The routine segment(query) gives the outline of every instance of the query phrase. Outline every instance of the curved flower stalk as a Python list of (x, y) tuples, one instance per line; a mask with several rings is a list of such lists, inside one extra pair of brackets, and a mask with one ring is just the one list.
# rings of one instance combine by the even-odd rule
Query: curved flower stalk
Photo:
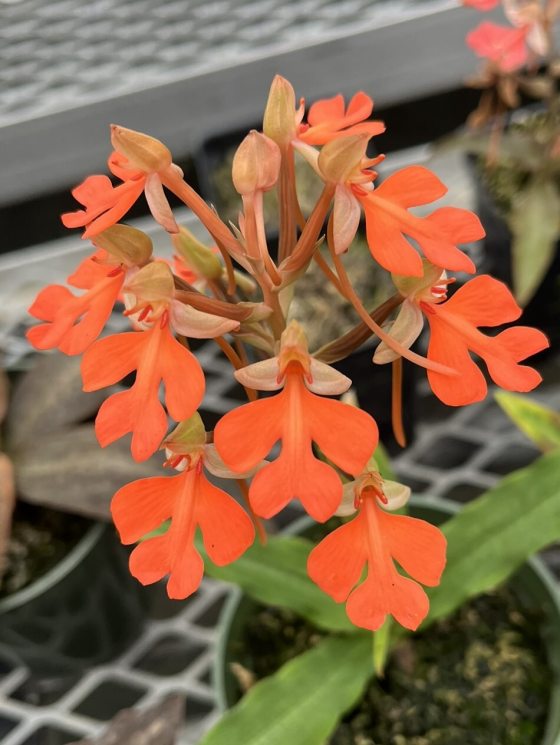
[(46, 322), (30, 329), (27, 333), (27, 339), (37, 349), (43, 350), (57, 348), (65, 354), (74, 355), (83, 353), (99, 335), (103, 329), (126, 280), (135, 270), (149, 262), (152, 254), (152, 244), (150, 239), (140, 231), (126, 226), (115, 226), (96, 238), (97, 250), (83, 261), (67, 280), (70, 285), (86, 291), (82, 296), (76, 296), (67, 288), (62, 285), (51, 285), (41, 290), (28, 312), (37, 319)]
[[(211, 560), (220, 567), (238, 559), (253, 542), (255, 533), (251, 520), (233, 497), (211, 483), (205, 475), (205, 470), (221, 478), (240, 478), (239, 474), (230, 474), (218, 458), (213, 445), (206, 443), (204, 425), (196, 412), (190, 419), (178, 425), (165, 441), (169, 465), (180, 471), (179, 475), (168, 477), (155, 477), (138, 480), (123, 487), (114, 495), (111, 505), (113, 520), (124, 545), (140, 542), (130, 556), (130, 572), (144, 585), (153, 584), (168, 575), (167, 592), (171, 599), (184, 599), (197, 590), (203, 575), (203, 561), (194, 544), (196, 527), (200, 528), (206, 552)], [(148, 534), (161, 526), (166, 520), (170, 520), (169, 528), (163, 534), (143, 540)]]
[(215, 443), (219, 454), (233, 471), (245, 471), (256, 466), (280, 439), (282, 447), (278, 458), (258, 472), (250, 486), (249, 497), (254, 513), (266, 519), (276, 514), (294, 498), (300, 499), (307, 512), (320, 523), (332, 516), (340, 503), (342, 492), (340, 477), (332, 467), (314, 456), (311, 445), (314, 441), (326, 457), (346, 473), (357, 474), (362, 470), (377, 445), (378, 433), (374, 420), (364, 412), (342, 402), (321, 398), (325, 395), (340, 394), (349, 388), (351, 381), (329, 366), (315, 360), (308, 354), (306, 340), (301, 326), (293, 320), (282, 336), (279, 356), (239, 369), (235, 374), (238, 381), (249, 387), (264, 391), (282, 390), (277, 395), (246, 404), (226, 414), (215, 428)]
[(82, 238), (90, 238), (116, 224), (129, 210), (144, 191), (152, 216), (166, 230), (172, 234), (179, 231), (163, 189), (161, 175), (174, 170), (182, 174), (179, 168), (172, 163), (171, 154), (164, 144), (154, 138), (116, 125), (111, 125), (111, 141), (115, 149), (107, 161), (111, 173), (123, 182), (114, 188), (110, 179), (103, 175), (92, 175), (72, 191), (74, 198), (83, 205), (85, 209), (62, 215), (62, 222), (68, 228), (85, 227)]
[[(437, 586), (445, 565), (446, 540), (440, 530), (425, 521), (391, 513), (405, 504), (410, 494), (410, 489), (394, 482), (383, 481), (373, 460), (359, 478), (344, 486), (344, 498), (337, 514), (347, 515), (357, 511), (356, 517), (335, 530), (320, 542), (310, 553), (307, 566), (310, 578), (337, 602), (346, 602), (346, 610), (349, 618), (357, 626), (374, 631), (382, 626), (388, 614), (406, 628), (415, 631), (429, 611), (428, 597), (420, 585)], [(396, 561), (410, 577), (405, 577), (396, 570)], [(361, 582), (365, 564), (368, 568), (366, 578)]]
[[(498, 326), (518, 319), (522, 312), (509, 289), (502, 283), (487, 275), (478, 276), (469, 281), (447, 300), (447, 285), (452, 282), (439, 268), (425, 262), (424, 280), (417, 281), (394, 276), (398, 289), (405, 298), (389, 334), (407, 348), (412, 345), (421, 332), (425, 315), (430, 325), (429, 359), (452, 367), (459, 372), (459, 376), (444, 376), (433, 370), (427, 370), (429, 383), (435, 395), (448, 405), (459, 406), (482, 400), (487, 394), (487, 383), (480, 369), (470, 356), (471, 351), (483, 359), (494, 382), (506, 390), (522, 392), (533, 390), (543, 379), (534, 368), (518, 363), (550, 346), (546, 335), (537, 329), (523, 326), (511, 327), (494, 336), (488, 336), (479, 331), (479, 326)], [(374, 354), (374, 361), (381, 364), (396, 359), (395, 353), (382, 342)]]

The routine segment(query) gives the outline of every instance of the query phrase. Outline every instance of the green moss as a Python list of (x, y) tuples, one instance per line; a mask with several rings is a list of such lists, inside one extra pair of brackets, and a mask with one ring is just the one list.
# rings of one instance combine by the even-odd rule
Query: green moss
[[(546, 716), (551, 679), (538, 629), (542, 619), (534, 612), (522, 611), (515, 595), (507, 587), (478, 598), (463, 607), (452, 618), (435, 623), (428, 631), (409, 637), (391, 656), (383, 681), (370, 684), (360, 705), (346, 717), (329, 741), (329, 745), (539, 745)], [(289, 659), (317, 643), (322, 634), (289, 611), (264, 607), (258, 611), (247, 626), (245, 636), (237, 648), (238, 660), (259, 678), (272, 673)]]

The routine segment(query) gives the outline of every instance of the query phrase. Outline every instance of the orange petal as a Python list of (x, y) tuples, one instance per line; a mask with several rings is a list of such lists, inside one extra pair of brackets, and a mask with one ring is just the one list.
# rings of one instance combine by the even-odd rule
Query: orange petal
[(162, 535), (147, 540), (141, 543), (132, 551), (129, 561), (130, 573), (144, 585), (148, 585), (159, 581), (168, 574), (169, 570), (168, 542), (167, 535)]
[(375, 190), (375, 194), (396, 204), (403, 208), (407, 208), (429, 203), (443, 197), (447, 192), (447, 187), (433, 172), (423, 166), (413, 165), (404, 168), (387, 177)]
[(87, 239), (92, 238), (118, 222), (130, 209), (135, 203), (143, 190), (144, 183), (131, 182), (132, 186), (120, 195), (118, 200), (115, 205), (89, 223), (81, 238)]
[(293, 499), (299, 499), (309, 515), (319, 522), (323, 522), (332, 516), (340, 503), (342, 495), (342, 484), (335, 470), (313, 456), (310, 439), (305, 442), (303, 438), (295, 440), (285, 437), (282, 442), (282, 451), (276, 459), (261, 469), (255, 476), (250, 486), (249, 495), (251, 505), (255, 513), (264, 518), (270, 518), (279, 512)]
[(214, 442), (218, 452), (226, 464), (234, 471), (240, 473), (254, 468), (270, 451), (276, 441), (280, 438), (285, 399), (282, 392), (275, 396), (259, 400), (239, 407), (227, 413), (218, 423), (214, 431)]
[(366, 580), (351, 593), (348, 599), (346, 607), (348, 616), (353, 623), (359, 627), (374, 631), (382, 626), (388, 614), (392, 614), (396, 621), (409, 630), (416, 630), (429, 611), (429, 602), (425, 592), (417, 583), (399, 574), (393, 569), (390, 583), (386, 586), (380, 583), (374, 571), (370, 569)]
[(140, 396), (135, 384), (130, 390), (117, 393), (111, 396), (102, 404), (95, 421), (95, 433), (100, 444), (103, 448), (131, 431), (133, 433), (131, 451), (134, 460), (141, 462), (150, 457), (159, 447), (168, 428), (167, 416), (156, 394), (149, 396)]
[(157, 363), (160, 375), (165, 385), (165, 400), (170, 416), (178, 422), (189, 418), (199, 406), (203, 398), (205, 390), (205, 381), (203, 371), (196, 357), (173, 337), (167, 325), (162, 331), (159, 348)]
[(384, 268), (391, 272), (407, 276), (423, 277), (423, 264), (420, 256), (402, 234), (402, 228), (393, 216), (384, 211), (374, 199), (365, 197), (361, 201), (364, 209), (366, 221), (366, 234), (368, 245), (374, 259)]
[(38, 319), (52, 322), (55, 318), (60, 307), (64, 305), (75, 297), (68, 288), (61, 285), (49, 285), (41, 290), (28, 310), (29, 314)]
[(86, 351), (82, 360), (81, 369), (84, 386), (84, 391), (93, 391), (116, 383), (137, 368), (145, 342), (144, 332), (127, 332), (106, 337), (97, 341)]
[(488, 275), (480, 275), (470, 280), (457, 290), (454, 294), (445, 304), (446, 308), (475, 326), (496, 326), (513, 321), (520, 317), (522, 311), (508, 287), (503, 283)]
[(428, 318), (430, 325), (430, 339), (428, 351), (428, 358), (457, 370), (459, 374), (455, 376), (448, 376), (437, 373), (431, 370), (427, 370), (428, 380), (433, 392), (442, 402), (450, 406), (459, 406), (483, 400), (487, 392), (487, 385), (483, 374), (470, 356), (466, 342), (454, 329), (443, 322), (434, 314), (429, 314)]
[(337, 602), (345, 601), (351, 590), (359, 582), (367, 557), (367, 538), (365, 534), (363, 517), (359, 515), (354, 519), (338, 528), (324, 538), (309, 554), (307, 565), (307, 570), (310, 577), (319, 587)]
[(304, 415), (309, 422), (311, 436), (325, 455), (345, 472), (356, 475), (363, 471), (378, 442), (378, 429), (373, 417), (359, 409), (335, 400), (322, 398), (306, 392), (304, 401), (305, 411)]
[[(319, 100), (310, 106), (307, 118), (308, 122), (312, 127), (334, 119), (338, 119), (344, 117), (344, 98), (341, 93), (331, 98)], [(367, 113), (366, 118), (370, 115)]]
[(181, 553), (176, 557), (167, 586), (167, 592), (170, 599), (174, 599), (181, 600), (186, 598), (198, 589), (202, 580), (204, 568), (203, 560), (193, 544), (185, 546)]
[(237, 502), (227, 493), (213, 485), (201, 474), (197, 481), (197, 494), (195, 512), (195, 518), (200, 527), (206, 551), (213, 562), (219, 566), (229, 564), (241, 556), (253, 542), (255, 533), (253, 524), (248, 516)]
[(545, 334), (538, 330), (530, 327), (517, 326), (505, 330), (491, 340), (493, 353), (483, 355), (490, 374), (495, 383), (506, 390), (521, 392), (529, 392), (539, 385), (542, 380), (540, 373), (532, 367), (517, 364), (517, 362), (548, 347), (549, 342)]
[(387, 513), (382, 509), (378, 507), (377, 516), (381, 532), (391, 555), (411, 577), (424, 585), (435, 586), (439, 583), (445, 564), (446, 538), (439, 529), (425, 521), (410, 517)]
[(163, 522), (171, 517), (177, 489), (177, 481), (181, 477), (155, 477), (138, 480), (124, 486), (115, 493), (111, 503), (111, 513), (122, 543), (127, 544), (135, 543), (151, 531), (160, 526)]
[(105, 263), (108, 257), (107, 252), (102, 249), (98, 249), (80, 263), (76, 269), (67, 279), (67, 283), (79, 289), (88, 290), (118, 267), (114, 264)]

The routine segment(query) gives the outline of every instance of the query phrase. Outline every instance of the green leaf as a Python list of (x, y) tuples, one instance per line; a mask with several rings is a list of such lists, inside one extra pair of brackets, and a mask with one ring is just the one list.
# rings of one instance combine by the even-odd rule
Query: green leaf
[(323, 745), (344, 713), (358, 702), (372, 673), (369, 635), (360, 634), (349, 637), (323, 639), (315, 647), (285, 664), (278, 672), (256, 684), (235, 707), (228, 711), (215, 727), (202, 741), (200, 745), (288, 745)]
[(239, 559), (234, 563), (223, 567), (217, 567), (209, 561), (205, 562), (207, 573), (215, 578), (236, 584), (254, 599), (265, 604), (277, 605), (291, 609), (315, 625), (326, 630), (356, 632), (355, 628), (346, 616), (344, 605), (337, 604), (308, 578), (306, 567), (308, 554), (314, 545), (309, 541), (298, 537), (271, 537), (265, 546), (256, 543)]
[(560, 233), (560, 194), (554, 182), (535, 177), (523, 191), (515, 195), (512, 204), (512, 209), (508, 222), (513, 235), (512, 248), (512, 264), (514, 292), (517, 300), (523, 307), (531, 299), (552, 261)]
[(383, 624), (377, 631), (373, 632), (373, 663), (375, 674), (379, 677), (383, 676), (385, 667), (389, 653), (391, 649), (393, 620), (388, 616)]
[(560, 414), (553, 410), (540, 404), (526, 396), (501, 391), (495, 394), (496, 400), (507, 415), (511, 418), (518, 428), (544, 452), (560, 448)]
[(425, 625), (451, 613), (468, 599), (494, 588), (504, 581), (531, 555), (560, 538), (560, 451), (555, 451), (542, 457), (533, 464), (506, 477), (495, 487), (471, 503), (442, 527), (448, 541), (448, 562), (440, 585), (430, 591), (430, 612)]

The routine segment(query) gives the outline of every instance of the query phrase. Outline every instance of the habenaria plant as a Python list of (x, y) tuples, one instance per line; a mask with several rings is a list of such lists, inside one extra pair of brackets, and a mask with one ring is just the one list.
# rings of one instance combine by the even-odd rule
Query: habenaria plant
[[(389, 614), (406, 629), (415, 630), (428, 613), (430, 603), (422, 586), (437, 586), (445, 565), (446, 539), (438, 527), (394, 511), (404, 507), (411, 490), (383, 477), (373, 457), (379, 440), (376, 423), (368, 413), (335, 398), (349, 389), (353, 382), (330, 365), (352, 353), (367, 332), (381, 340), (371, 363), (393, 365), (395, 430), (402, 441), (399, 389), (403, 363), (423, 366), (434, 394), (449, 407), (470, 404), (486, 397), (487, 382), (472, 354), (483, 360), (494, 383), (511, 391), (531, 391), (542, 379), (537, 371), (521, 362), (549, 345), (539, 330), (518, 325), (488, 336), (480, 327), (500, 327), (519, 318), (521, 311), (508, 288), (490, 276), (474, 277), (448, 298), (454, 272), (475, 273), (475, 265), (461, 247), (485, 235), (475, 214), (456, 207), (440, 207), (421, 218), (411, 208), (434, 202), (446, 193), (446, 186), (427, 167), (406, 166), (380, 183), (375, 167), (384, 157), (368, 158), (369, 140), (385, 131), (382, 122), (370, 120), (374, 101), (360, 91), (346, 105), (342, 96), (316, 102), (307, 111), (288, 81), (276, 76), (270, 91), (261, 132), (251, 131), (240, 146), (233, 161), (232, 180), (241, 198), (238, 224), (226, 225), (186, 182), (165, 145), (150, 136), (112, 125), (109, 168), (118, 185), (103, 175), (90, 176), (72, 192), (83, 208), (62, 216), (65, 226), (84, 229), (83, 237), (93, 242), (93, 251), (67, 280), (72, 289), (57, 284), (41, 291), (29, 311), (40, 322), (27, 334), (32, 346), (82, 356), (84, 390), (100, 390), (136, 373), (132, 387), (111, 395), (100, 407), (94, 428), (102, 448), (131, 433), (131, 456), (140, 463), (162, 448), (166, 464), (178, 474), (141, 479), (123, 487), (113, 496), (112, 515), (124, 543), (137, 545), (130, 558), (130, 571), (145, 585), (166, 578), (169, 597), (181, 599), (196, 591), (203, 574), (202, 548), (195, 538), (199, 528), (208, 566), (226, 566), (240, 557), (253, 543), (256, 529), (264, 540), (263, 518), (272, 518), (295, 498), (318, 523), (339, 514), (350, 518), (313, 548), (306, 562), (310, 579), (345, 608), (353, 625), (369, 630), (379, 629)], [(360, 318), (357, 328), (317, 349), (308, 349), (305, 328), (289, 314), (293, 286), (313, 261)], [(189, 339), (214, 339), (232, 365), (232, 373), (246, 391), (248, 402), (227, 413), (209, 433), (197, 411), (205, 391), (204, 371), (189, 347)], [(347, 277), (344, 260), (363, 218), (372, 261), (391, 274), (395, 292), (376, 308), (366, 308)], [(176, 253), (172, 264), (154, 256), (148, 236), (119, 222), (143, 192), (154, 219), (169, 233)], [(323, 182), (323, 190), (309, 215), (302, 214), (295, 189), (294, 152), (299, 152)], [(176, 222), (165, 193), (169, 191), (193, 211), (212, 238), (214, 247), (204, 246)], [(269, 250), (263, 216), (263, 194), (277, 189), (280, 232), (277, 258)], [(123, 300), (131, 331), (98, 338), (117, 301)], [(245, 509), (207, 476), (236, 480), (246, 497)], [(426, 358), (410, 349), (428, 320), (430, 340)], [(323, 242), (329, 247), (329, 261), (319, 249)], [(267, 461), (278, 442), (279, 455)], [(148, 536), (166, 522), (167, 529)]]

